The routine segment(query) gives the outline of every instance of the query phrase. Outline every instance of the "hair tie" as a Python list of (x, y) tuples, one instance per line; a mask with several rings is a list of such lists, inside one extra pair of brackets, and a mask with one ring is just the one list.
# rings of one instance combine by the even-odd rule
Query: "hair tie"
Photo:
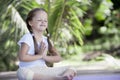
[(47, 34), (48, 37), (50, 37), (50, 34)]

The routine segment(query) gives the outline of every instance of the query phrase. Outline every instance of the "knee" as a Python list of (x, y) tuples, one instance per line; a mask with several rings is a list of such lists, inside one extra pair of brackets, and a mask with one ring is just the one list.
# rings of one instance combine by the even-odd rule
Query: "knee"
[(34, 72), (30, 71), (32, 70), (24, 69), (18, 69), (17, 74), (18, 80), (33, 80), (33, 78)]

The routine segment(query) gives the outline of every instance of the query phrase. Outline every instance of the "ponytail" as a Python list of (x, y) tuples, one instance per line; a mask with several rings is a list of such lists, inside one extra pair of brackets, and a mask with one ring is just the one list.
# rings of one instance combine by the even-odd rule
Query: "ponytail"
[[(48, 48), (49, 53), (47, 55), (51, 56), (49, 55), (55, 55), (56, 51), (52, 44), (50, 40), (50, 35), (48, 29), (46, 29), (47, 35)], [(46, 65), (49, 67), (53, 67), (53, 63), (46, 62)]]
[(35, 35), (31, 35), (33, 36), (34, 45), (35, 51), (35, 55), (38, 54), (38, 45), (36, 40), (34, 36)]
[(52, 51), (53, 46), (50, 40), (50, 35), (48, 29), (46, 29), (47, 35), (48, 48), (48, 51), (51, 53), (53, 53), (53, 49)]

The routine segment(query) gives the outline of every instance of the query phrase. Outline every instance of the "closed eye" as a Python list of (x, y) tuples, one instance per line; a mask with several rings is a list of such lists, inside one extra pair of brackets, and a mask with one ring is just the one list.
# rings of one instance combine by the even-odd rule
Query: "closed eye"
[(43, 21), (41, 20), (36, 20), (39, 21)]
[(44, 20), (44, 22), (47, 22), (47, 20)]
[(47, 22), (47, 20), (36, 20), (38, 21), (42, 21)]

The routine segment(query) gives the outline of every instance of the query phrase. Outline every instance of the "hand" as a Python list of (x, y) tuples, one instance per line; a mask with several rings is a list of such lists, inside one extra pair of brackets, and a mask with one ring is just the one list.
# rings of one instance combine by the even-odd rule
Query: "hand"
[(54, 53), (58, 51), (53, 47), (49, 47), (49, 51), (50, 53)]
[(38, 54), (41, 55), (45, 55), (46, 52), (47, 54), (47, 48), (44, 42), (42, 41), (41, 40), (39, 51), (38, 49)]

